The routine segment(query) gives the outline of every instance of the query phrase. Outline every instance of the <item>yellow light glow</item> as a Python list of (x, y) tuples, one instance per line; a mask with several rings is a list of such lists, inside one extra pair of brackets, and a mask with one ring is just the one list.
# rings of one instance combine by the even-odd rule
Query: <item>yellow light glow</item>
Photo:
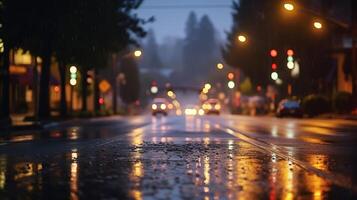
[(142, 51), (138, 50), (137, 49), (134, 53), (135, 58), (136, 57), (140, 57), (142, 55)]
[(203, 109), (199, 109), (198, 113), (200, 116), (204, 115), (204, 110)]
[(293, 4), (291, 3), (286, 3), (285, 2), (284, 7), (287, 11), (293, 11), (295, 8)]
[(167, 94), (169, 97), (173, 97), (174, 95), (175, 94), (171, 91), (168, 91)]
[(170, 110), (174, 108), (173, 104), (169, 103), (171, 104), (168, 104), (168, 109), (170, 109)]
[(210, 90), (212, 86), (210, 85), (212, 84), (206, 83), (204, 87), (205, 88), (208, 90)]
[(164, 110), (166, 109), (166, 105), (165, 104), (161, 104), (160, 107), (163, 111)]
[(157, 109), (157, 105), (155, 104), (153, 104), (152, 107), (153, 110), (156, 110)]
[(181, 116), (182, 115), (182, 111), (179, 109), (177, 110), (176, 111), (176, 115)]
[(313, 23), (314, 27), (314, 28), (318, 29), (322, 29), (322, 23), (317, 21), (316, 21)]
[(216, 104), (215, 107), (216, 110), (220, 110), (221, 109), (221, 105), (220, 104)]
[(206, 88), (205, 88), (201, 91), (205, 94), (209, 93), (208, 92), (208, 89)]
[(224, 66), (222, 63), (218, 63), (217, 66), (218, 69), (221, 70), (225, 67)]
[(238, 38), (239, 41), (243, 43), (246, 42), (247, 38), (243, 35), (239, 35)]

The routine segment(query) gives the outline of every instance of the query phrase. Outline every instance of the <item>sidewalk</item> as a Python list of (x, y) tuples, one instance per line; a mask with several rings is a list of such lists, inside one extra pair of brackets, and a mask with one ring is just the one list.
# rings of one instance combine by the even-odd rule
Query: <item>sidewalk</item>
[(11, 116), (12, 122), (11, 126), (7, 127), (0, 127), (0, 131), (5, 131), (5, 132), (9, 131), (11, 132), (15, 131), (34, 130), (38, 130), (54, 128), (60, 126), (70, 126), (74, 124), (77, 124), (87, 122), (91, 123), (96, 122), (98, 122), (110, 120), (117, 120), (121, 118), (122, 118), (122, 116), (116, 115), (103, 117), (81, 118), (68, 118), (60, 120), (52, 119), (44, 121), (27, 121), (26, 119), (27, 115), (13, 115), (15, 116)]

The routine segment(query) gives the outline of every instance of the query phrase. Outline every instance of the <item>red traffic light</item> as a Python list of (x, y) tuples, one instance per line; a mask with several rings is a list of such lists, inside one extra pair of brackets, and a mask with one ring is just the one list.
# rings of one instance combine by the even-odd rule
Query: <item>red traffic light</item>
[(273, 63), (271, 67), (272, 67), (273, 70), (276, 70), (277, 68), (277, 64), (275, 63)]
[(277, 57), (278, 53), (275, 49), (272, 49), (270, 52), (271, 57)]
[(294, 55), (294, 51), (292, 49), (288, 49), (290, 50), (287, 50), (287, 55), (289, 56), (293, 56)]
[(227, 78), (230, 80), (234, 79), (234, 73), (231, 72), (227, 74)]
[(104, 98), (102, 97), (100, 97), (98, 101), (100, 105), (103, 105), (104, 103)]

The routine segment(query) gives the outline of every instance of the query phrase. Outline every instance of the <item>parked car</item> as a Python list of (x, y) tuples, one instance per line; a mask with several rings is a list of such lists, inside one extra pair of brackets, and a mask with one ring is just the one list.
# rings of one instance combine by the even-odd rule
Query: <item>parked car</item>
[(214, 99), (209, 99), (202, 104), (202, 109), (204, 110), (205, 114), (209, 115), (210, 114), (214, 114), (219, 115), (221, 110), (221, 105), (219, 101), (220, 100)]
[(167, 100), (163, 98), (155, 98), (153, 101), (152, 106), (151, 104), (152, 115), (155, 116), (158, 114), (164, 114), (162, 115), (166, 116), (168, 115), (168, 111)]
[(299, 118), (303, 116), (303, 114), (300, 102), (295, 100), (283, 99), (285, 100), (280, 101), (280, 103), (279, 103), (276, 115), (278, 117), (285, 117), (289, 116), (294, 117), (299, 117)]

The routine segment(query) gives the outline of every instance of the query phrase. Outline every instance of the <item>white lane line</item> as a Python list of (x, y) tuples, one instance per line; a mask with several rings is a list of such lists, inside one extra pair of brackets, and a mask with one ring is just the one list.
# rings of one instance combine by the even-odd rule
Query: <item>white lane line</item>
[(336, 185), (352, 190), (353, 192), (357, 192), (357, 187), (352, 183), (351, 179), (345, 176), (339, 174), (327, 172), (314, 167), (308, 163), (299, 160), (293, 157), (283, 148), (274, 144), (259, 140), (251, 137), (239, 131), (222, 125), (216, 124), (217, 128), (221, 130), (242, 140), (253, 145), (270, 153), (274, 153), (278, 156), (288, 161), (290, 161), (304, 169), (317, 175), (322, 178), (327, 179)]

